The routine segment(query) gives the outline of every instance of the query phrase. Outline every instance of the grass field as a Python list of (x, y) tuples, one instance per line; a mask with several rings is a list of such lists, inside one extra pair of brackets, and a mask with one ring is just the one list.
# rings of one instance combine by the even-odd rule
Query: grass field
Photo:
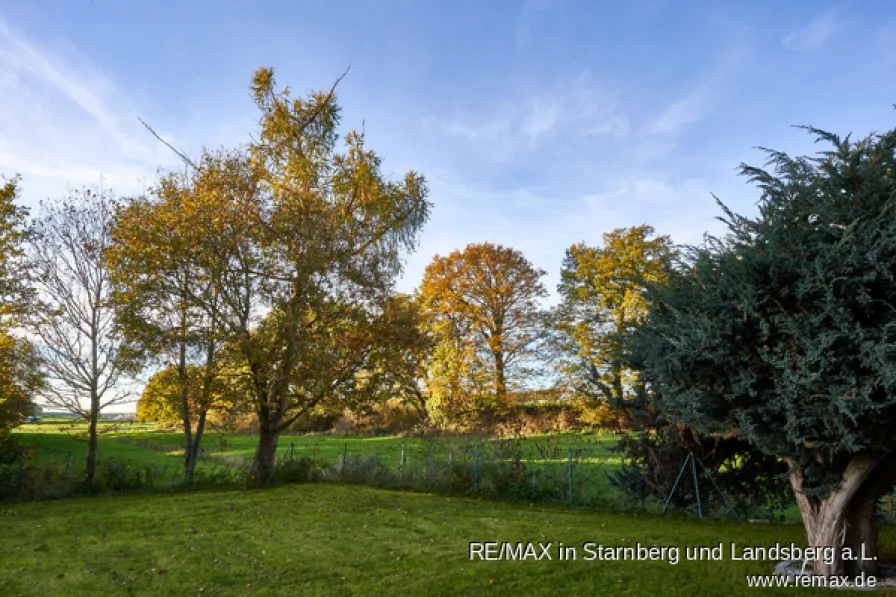
[[(454, 461), (465, 460), (470, 471), (474, 457), (484, 465), (496, 457), (506, 462), (513, 459), (513, 455), (495, 453), (507, 447), (486, 438), (464, 437), (448, 437), (432, 442), (415, 437), (346, 437), (322, 435), (282, 435), (279, 443), (278, 458), (312, 457), (325, 463), (338, 473), (342, 456), (354, 457), (376, 455), (377, 462), (417, 479), (417, 488), (444, 492), (442, 481), (455, 484), (447, 493), (464, 494), (471, 486), (459, 487), (452, 479)], [(519, 450), (528, 477), (535, 484), (535, 476), (554, 489), (540, 501), (568, 501), (569, 454), (573, 454), (574, 504), (627, 509), (632, 506), (606, 475), (619, 467), (620, 458), (611, 449), (619, 439), (617, 435), (596, 433), (567, 433), (548, 436), (532, 436), (512, 444), (513, 451)], [(154, 488), (179, 484), (183, 480), (181, 432), (155, 430), (153, 424), (102, 424), (99, 442), (99, 458), (120, 458), (139, 467), (153, 467)], [(196, 469), (218, 479), (244, 474), (258, 440), (253, 434), (222, 434), (212, 430), (203, 439), (204, 456)], [(38, 448), (41, 459), (57, 458), (70, 452), (75, 462), (81, 464), (86, 448), (86, 425), (70, 421), (23, 425), (14, 431), (23, 443)], [(343, 476), (340, 471), (338, 479), (396, 488), (395, 483), (378, 482), (364, 472)], [(792, 506), (781, 514), (788, 523), (800, 521), (798, 510)], [(652, 500), (638, 507), (648, 512), (659, 510), (662, 505)], [(501, 493), (501, 499), (529, 499), (521, 496)], [(489, 468), (481, 466), (483, 480), (488, 483)], [(727, 515), (718, 510), (715, 515)]]
[[(586, 561), (580, 548), (577, 561), (545, 561), (503, 562), (469, 561), (470, 541), (534, 541), (577, 546), (589, 541), (617, 547), (636, 544), (680, 547), (726, 545), (759, 546), (802, 541), (802, 528), (796, 525), (756, 525), (686, 519), (633, 516), (389, 491), (334, 484), (301, 484), (260, 491), (199, 492), (170, 495), (139, 495), (33, 503), (0, 507), (0, 595), (475, 595), (700, 595), (813, 594), (809, 591), (748, 589), (743, 575), (769, 573), (772, 563), (730, 561), (681, 561), (677, 564), (643, 561)], [(894, 553), (896, 535), (887, 527), (882, 535), (881, 552)]]
[[(401, 461), (406, 465), (419, 464), (428, 458), (436, 465), (445, 465), (456, 458), (473, 459), (474, 444), (479, 444), (481, 459), (494, 457), (494, 444), (485, 438), (456, 437), (432, 443), (413, 437), (344, 437), (320, 435), (282, 435), (278, 447), (278, 457), (312, 457), (334, 465), (343, 455), (376, 454), (380, 462), (396, 468)], [(610, 490), (604, 474), (619, 464), (619, 458), (609, 450), (618, 438), (614, 435), (591, 433), (586, 434), (572, 433), (553, 436), (534, 436), (526, 438), (520, 443), (523, 459), (530, 465), (565, 469), (569, 450), (573, 451), (576, 467), (584, 474), (590, 475), (598, 485), (597, 490)], [(175, 431), (158, 431), (148, 424), (114, 424), (100, 424), (98, 451), (100, 458), (116, 457), (126, 459), (140, 465), (176, 467), (183, 461), (182, 434)], [(57, 458), (70, 452), (75, 460), (82, 460), (86, 452), (86, 425), (78, 421), (46, 422), (22, 425), (14, 430), (22, 443), (38, 448), (41, 458)], [(202, 448), (212, 461), (206, 464), (234, 463), (250, 462), (258, 441), (257, 436), (250, 434), (222, 434), (211, 431), (203, 439)]]

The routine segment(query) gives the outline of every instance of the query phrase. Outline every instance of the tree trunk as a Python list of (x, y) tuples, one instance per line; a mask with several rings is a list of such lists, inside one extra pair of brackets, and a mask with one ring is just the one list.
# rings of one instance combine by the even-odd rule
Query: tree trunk
[[(180, 385), (180, 389), (182, 424), (184, 435), (184, 471), (185, 481), (188, 483), (192, 481), (192, 472), (194, 468), (192, 464), (193, 451), (192, 444), (192, 428), (189, 401), (189, 387), (187, 375), (186, 350), (186, 341), (182, 339), (179, 348), (178, 377)], [(185, 317), (182, 321), (184, 335), (186, 323)]]
[(875, 517), (879, 495), (872, 497), (868, 496), (856, 496), (846, 514), (846, 528), (845, 545), (852, 551), (853, 557), (859, 558), (858, 560), (847, 562), (846, 570), (855, 575), (863, 572), (867, 575), (877, 575), (877, 557), (878, 529)]
[[(192, 444), (192, 429), (189, 410), (186, 397), (182, 397), (182, 425), (184, 433), (184, 464), (185, 480), (190, 481), (191, 462), (193, 453)], [(182, 392), (186, 395), (186, 389)]]
[[(844, 573), (844, 549), (847, 538), (847, 513), (857, 493), (876, 467), (883, 459), (882, 454), (862, 453), (853, 457), (843, 473), (840, 483), (828, 497), (821, 502), (805, 495), (802, 471), (798, 470), (791, 473), (791, 481), (806, 529), (808, 546), (825, 549), (824, 556), (816, 559), (814, 565), (816, 574), (828, 576)], [(853, 553), (851, 557), (860, 557), (862, 553)], [(863, 533), (868, 536), (866, 524)]]
[[(96, 467), (97, 439), (97, 429), (99, 409), (97, 404), (92, 404), (92, 408), (88, 414), (88, 442), (85, 469), (85, 477), (88, 484), (92, 484), (94, 480)], [(98, 402), (93, 400), (91, 402)]]
[(506, 390), (504, 353), (499, 351), (494, 353), (495, 365), (495, 378), (496, 400), (499, 411), (506, 407)]
[(877, 574), (878, 564), (876, 559), (878, 555), (878, 527), (876, 518), (878, 503), (881, 497), (892, 489), (896, 472), (896, 455), (890, 454), (881, 463), (876, 466), (857, 492), (850, 504), (846, 516), (846, 545), (858, 559), (850, 562), (846, 569), (854, 574), (865, 573), (866, 576)]
[(621, 367), (614, 364), (612, 376), (613, 392), (616, 405), (610, 404), (616, 414), (616, 423), (620, 433), (624, 427), (623, 418), (627, 410), (624, 406), (624, 397), (622, 381), (622, 374)]
[(273, 481), (275, 466), (275, 457), (279, 439), (280, 431), (276, 429), (278, 426), (266, 420), (261, 420), (261, 425), (258, 445), (254, 457), (251, 472), (251, 483), (253, 487), (261, 487), (267, 485)]
[(200, 448), (207, 416), (208, 408), (202, 408), (199, 413), (195, 434), (192, 439), (191, 453), (189, 461), (189, 468), (187, 473), (188, 481), (191, 482), (193, 481), (196, 465), (199, 457)]

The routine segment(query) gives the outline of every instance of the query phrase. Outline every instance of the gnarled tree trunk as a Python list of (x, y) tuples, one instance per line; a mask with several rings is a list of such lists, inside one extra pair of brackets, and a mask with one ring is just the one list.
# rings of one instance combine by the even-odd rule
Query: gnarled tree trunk
[[(862, 570), (874, 569), (874, 560), (857, 560), (864, 554), (877, 554), (877, 533), (873, 519), (878, 499), (884, 489), (887, 466), (880, 466), (890, 461), (890, 456), (877, 453), (860, 453), (853, 457), (843, 472), (839, 485), (823, 501), (807, 495), (802, 471), (798, 468), (792, 472), (790, 478), (806, 530), (808, 545), (815, 548), (825, 548), (825, 557), (818, 557), (814, 563), (815, 572), (820, 575), (839, 575), (854, 564)], [(880, 476), (873, 474), (880, 467)]]
[(878, 529), (876, 517), (878, 502), (883, 495), (892, 489), (896, 476), (896, 454), (890, 454), (874, 468), (872, 472), (854, 496), (846, 514), (846, 544), (859, 559), (848, 563), (847, 570), (855, 574), (876, 575), (878, 568)]

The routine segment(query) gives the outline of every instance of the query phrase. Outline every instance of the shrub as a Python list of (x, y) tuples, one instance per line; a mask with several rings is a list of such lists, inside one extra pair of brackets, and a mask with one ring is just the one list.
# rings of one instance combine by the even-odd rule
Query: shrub
[[(671, 507), (686, 508), (695, 505), (697, 497), (690, 463), (675, 487), (676, 481), (690, 452), (700, 460), (696, 464), (699, 494), (703, 510), (728, 510), (732, 505), (740, 515), (763, 517), (779, 516), (792, 499), (789, 485), (786, 479), (787, 467), (785, 463), (757, 451), (744, 442), (731, 437), (699, 436), (687, 428), (665, 424), (656, 429), (623, 435), (615, 449), (622, 457), (622, 465), (619, 471), (610, 474), (611, 483), (622, 491), (626, 496), (642, 503), (649, 499), (665, 501), (675, 485), (670, 502)], [(704, 466), (712, 478), (707, 475)]]

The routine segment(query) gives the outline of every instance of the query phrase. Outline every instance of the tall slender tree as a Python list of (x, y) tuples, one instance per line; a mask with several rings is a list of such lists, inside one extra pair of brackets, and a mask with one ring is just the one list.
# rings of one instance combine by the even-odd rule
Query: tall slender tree
[(34, 328), (47, 380), (45, 400), (50, 404), (80, 415), (88, 422), (88, 442), (85, 473), (88, 482), (92, 482), (95, 472), (97, 449), (97, 424), (100, 411), (109, 406), (121, 403), (129, 398), (129, 392), (123, 384), (129, 364), (129, 350), (115, 326), (113, 309), (110, 301), (111, 287), (103, 252), (109, 244), (114, 195), (106, 189), (87, 188), (60, 199), (43, 202), (35, 226), (35, 235), (31, 240), (29, 254), (37, 275), (38, 296), (44, 308)]
[[(220, 324), (224, 298), (220, 284), (229, 266), (221, 247), (229, 236), (218, 213), (219, 205), (227, 205), (229, 196), (251, 194), (254, 182), (242, 151), (204, 152), (192, 173), (170, 173), (163, 176), (148, 195), (123, 203), (116, 212), (112, 230), (112, 244), (105, 250), (114, 289), (112, 297), (116, 307), (118, 326), (131, 342), (164, 368), (173, 367), (177, 372), (179, 392), (178, 409), (184, 437), (184, 470), (187, 481), (193, 479), (209, 410), (213, 403), (220, 370), (218, 352), (227, 334)], [(199, 389), (195, 389), (195, 375), (190, 373), (197, 368), (201, 371)]]
[[(366, 148), (363, 134), (351, 130), (344, 136), (344, 151), (338, 151), (340, 110), (334, 89), (312, 93), (306, 98), (292, 99), (288, 90), (277, 90), (272, 69), (262, 67), (255, 74), (251, 90), (261, 114), (259, 136), (220, 178), (207, 163), (196, 164), (195, 180), (214, 180), (215, 192), (201, 195), (214, 198), (212, 210), (200, 209), (187, 244), (196, 262), (216, 275), (206, 277), (214, 293), (191, 293), (188, 302), (209, 316), (213, 300), (219, 309), (215, 322), (225, 341), (241, 357), (259, 427), (259, 441), (252, 467), (254, 484), (261, 485), (271, 480), (279, 435), (309, 409), (328, 398), (360, 396), (358, 372), (370, 368), (371, 351), (377, 337), (372, 330), (402, 266), (402, 251), (415, 248), (417, 235), (429, 213), (425, 180), (411, 171), (399, 182), (387, 180), (380, 170), (380, 157)], [(161, 237), (139, 246), (141, 251), (163, 254)]]
[(26, 255), (26, 246), (32, 232), (27, 223), (28, 209), (16, 204), (20, 190), (20, 177), (2, 179), (3, 183), (0, 187), (0, 436), (23, 421), (34, 409), (34, 397), (43, 386), (43, 378), (40, 372), (38, 359), (31, 342), (14, 334), (14, 329), (23, 325), (29, 314), (34, 312), (34, 292), (31, 284), (32, 275)]

